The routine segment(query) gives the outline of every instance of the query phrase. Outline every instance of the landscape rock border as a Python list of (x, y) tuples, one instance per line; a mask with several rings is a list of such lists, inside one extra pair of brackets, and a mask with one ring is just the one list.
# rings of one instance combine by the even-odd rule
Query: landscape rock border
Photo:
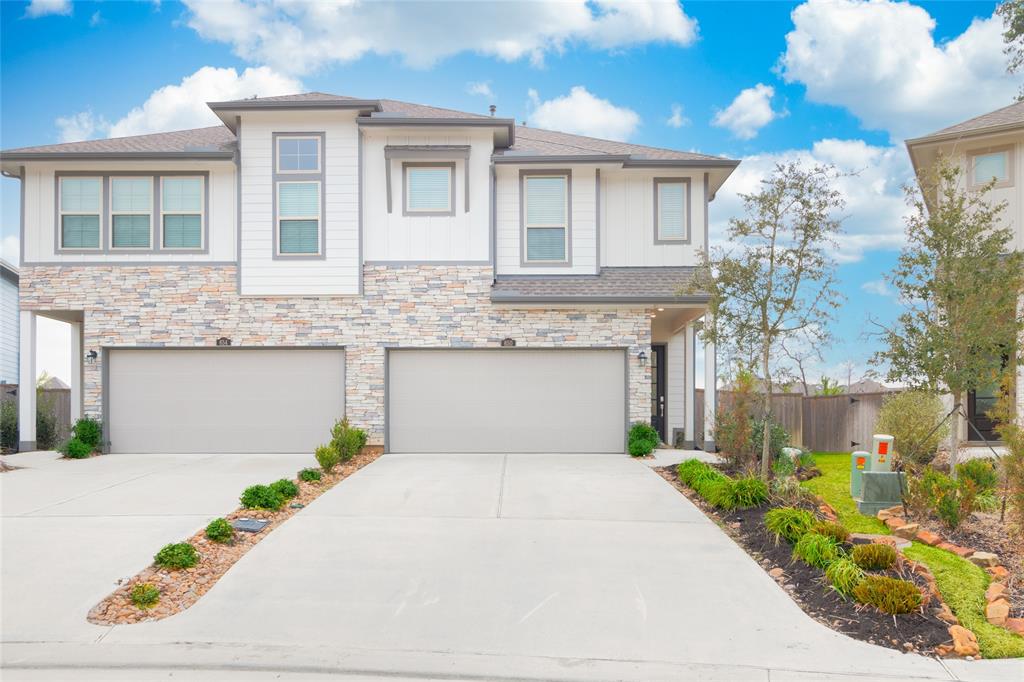
[[(224, 517), (230, 522), (242, 518), (255, 518), (269, 521), (268, 527), (258, 533), (236, 532), (233, 541), (228, 544), (215, 543), (205, 536), (205, 526), (187, 540), (198, 550), (201, 559), (196, 566), (184, 569), (166, 569), (150, 565), (131, 578), (119, 582), (119, 587), (90, 610), (86, 620), (97, 625), (130, 624), (163, 619), (187, 609), (195, 603), (243, 556), (279, 525), (346, 478), (373, 461), (383, 453), (381, 446), (367, 446), (350, 461), (336, 467), (333, 473), (324, 473), (320, 481), (308, 482), (295, 479), (300, 493), (279, 511), (246, 509), (240, 508)], [(159, 602), (149, 609), (133, 605), (130, 594), (135, 585), (152, 583), (161, 593)]]

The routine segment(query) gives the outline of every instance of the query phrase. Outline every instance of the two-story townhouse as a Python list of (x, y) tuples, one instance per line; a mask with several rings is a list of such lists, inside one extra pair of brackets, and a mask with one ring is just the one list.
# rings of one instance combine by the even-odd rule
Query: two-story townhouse
[(0, 257), (0, 383), (18, 384), (18, 323), (19, 315), (18, 302), (19, 276), (18, 269)]
[[(224, 125), (193, 130), (7, 150), (0, 154), (2, 171), (21, 180), (21, 382), (35, 379), (35, 319), (42, 314), (74, 323), (73, 395), (82, 395), (72, 410), (103, 418), (106, 448), (114, 452), (310, 452), (341, 414), (391, 452), (623, 452), (629, 423), (653, 421), (666, 441), (693, 444), (694, 432), (713, 433), (715, 374), (714, 347), (705, 347), (706, 413), (694, 413), (698, 335), (708, 297), (684, 291), (708, 239), (708, 204), (739, 162), (707, 155), (640, 146), (518, 126), (512, 120), (394, 101), (311, 93), (208, 104)], [(36, 440), (32, 423), (22, 423), (20, 439), (26, 448)], [(33, 414), (34, 392), (22, 392), (22, 414)]]
[[(907, 140), (906, 145), (915, 171), (919, 179), (926, 177), (940, 159), (946, 159), (959, 167), (965, 190), (976, 190), (995, 180), (990, 196), (993, 202), (1006, 202), (1006, 209), (1002, 215), (1003, 225), (1014, 229), (1015, 237), (1012, 248), (1024, 251), (1024, 138), (1024, 102), (1019, 102), (923, 136)], [(1000, 397), (1000, 383), (996, 382), (960, 398), (965, 402), (967, 418), (961, 422), (960, 434), (966, 434), (967, 441), (977, 441), (979, 434), (987, 440), (999, 440), (992, 421), (987, 415)], [(1015, 390), (1019, 415), (1024, 414), (1024, 367), (1018, 367)]]

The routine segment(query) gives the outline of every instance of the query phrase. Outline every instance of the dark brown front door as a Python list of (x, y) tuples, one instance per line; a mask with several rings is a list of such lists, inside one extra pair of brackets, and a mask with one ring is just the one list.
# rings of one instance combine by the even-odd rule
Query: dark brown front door
[(662, 442), (667, 442), (665, 418), (666, 412), (666, 397), (665, 393), (666, 381), (666, 347), (663, 343), (658, 345), (652, 345), (651, 362), (651, 425), (660, 434)]
[(968, 393), (968, 427), (967, 440), (977, 441), (982, 439), (992, 441), (1000, 440), (996, 432), (994, 422), (987, 414), (996, 404), (1000, 397), (1000, 383), (994, 383), (989, 386)]

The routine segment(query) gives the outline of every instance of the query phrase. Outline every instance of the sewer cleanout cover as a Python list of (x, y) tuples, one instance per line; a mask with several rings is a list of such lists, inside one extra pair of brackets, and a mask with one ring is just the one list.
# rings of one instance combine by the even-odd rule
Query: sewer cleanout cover
[(231, 521), (232, 527), (236, 530), (244, 532), (257, 533), (263, 530), (270, 522), (266, 520), (244, 518)]

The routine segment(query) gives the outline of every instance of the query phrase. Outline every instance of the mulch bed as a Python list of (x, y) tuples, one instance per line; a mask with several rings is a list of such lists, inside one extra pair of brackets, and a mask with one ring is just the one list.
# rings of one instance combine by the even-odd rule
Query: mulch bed
[[(151, 565), (133, 577), (119, 582), (120, 587), (94, 607), (88, 614), (87, 621), (99, 625), (127, 624), (159, 620), (183, 611), (195, 603), (243, 556), (279, 525), (302, 509), (289, 506), (297, 503), (305, 506), (346, 478), (381, 455), (382, 448), (370, 445), (344, 465), (340, 465), (330, 474), (324, 474), (319, 482), (295, 481), (299, 489), (298, 496), (290, 500), (278, 511), (239, 509), (223, 517), (229, 521), (244, 518), (269, 520), (270, 524), (258, 533), (236, 532), (231, 544), (216, 543), (205, 537), (205, 527), (187, 540), (198, 549), (200, 559), (195, 567), (184, 569), (165, 569)], [(160, 601), (152, 608), (142, 609), (134, 605), (130, 598), (130, 591), (139, 583), (151, 583), (161, 591)]]
[[(823, 571), (793, 559), (791, 546), (784, 541), (777, 543), (763, 525), (764, 516), (771, 506), (725, 512), (712, 508), (678, 479), (675, 466), (654, 469), (718, 524), (778, 582), (794, 601), (811, 617), (832, 629), (862, 641), (906, 652), (929, 654), (938, 646), (950, 641), (948, 625), (931, 614), (931, 605), (925, 605), (922, 612), (893, 616), (842, 598), (825, 583)], [(905, 569), (899, 577), (913, 581), (927, 594), (925, 580)]]

